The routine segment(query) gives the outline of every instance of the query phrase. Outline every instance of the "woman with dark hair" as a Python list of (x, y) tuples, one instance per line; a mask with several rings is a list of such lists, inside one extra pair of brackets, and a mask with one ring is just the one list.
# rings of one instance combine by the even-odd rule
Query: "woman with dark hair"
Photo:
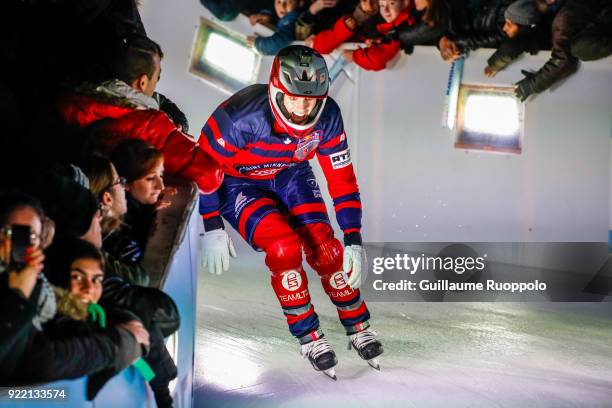
[[(93, 399), (101, 387), (115, 374), (137, 361), (142, 355), (141, 345), (147, 349), (150, 345), (149, 333), (136, 315), (127, 311), (118, 309), (104, 309), (97, 303), (102, 299), (104, 274), (104, 258), (101, 252), (90, 242), (74, 237), (64, 237), (47, 249), (47, 268), (49, 279), (55, 286), (57, 301), (57, 316), (44, 326), (44, 337), (35, 346), (32, 355), (25, 358), (23, 362), (24, 370), (23, 377), (35, 378), (40, 381), (51, 381), (59, 379), (76, 378), (88, 374), (87, 399)], [(52, 341), (60, 351), (54, 359), (44, 360), (43, 353), (52, 354), (46, 345)], [(43, 361), (42, 373), (36, 362), (42, 357)]]
[(153, 222), (156, 208), (164, 208), (167, 203), (160, 201), (160, 197), (165, 187), (163, 182), (164, 164), (164, 157), (160, 151), (140, 139), (134, 139), (121, 143), (111, 154), (111, 159), (121, 177), (125, 178), (126, 182), (125, 186), (128, 210), (124, 222), (131, 227), (132, 237), (139, 247), (144, 251), (149, 232)]
[(95, 154), (83, 157), (83, 162), (80, 166), (89, 179), (90, 190), (99, 201), (102, 211), (101, 229), (102, 233), (102, 246), (106, 264), (106, 275), (111, 276), (120, 276), (128, 283), (145, 286), (149, 285), (149, 278), (140, 264), (143, 257), (143, 252), (141, 248), (132, 237), (132, 228), (123, 221), (127, 210), (127, 206), (125, 190), (126, 180), (118, 174), (110, 159), (100, 154)]
[[(170, 406), (172, 400), (169, 393), (168, 384), (177, 374), (176, 366), (165, 348), (164, 338), (175, 332), (178, 328), (180, 320), (176, 306), (171, 298), (160, 289), (147, 287), (150, 279), (139, 263), (143, 256), (139, 246), (132, 237), (134, 230), (122, 220), (126, 212), (126, 197), (127, 179), (119, 175), (111, 161), (106, 157), (98, 154), (86, 157), (82, 166), (89, 179), (91, 190), (101, 202), (104, 213), (102, 222), (104, 258), (108, 263), (105, 269), (108, 278), (103, 281), (104, 294), (99, 300), (103, 307), (119, 307), (135, 314), (140, 318), (151, 336), (151, 350), (145, 358), (157, 376), (150, 381), (158, 406)], [(137, 139), (134, 143), (129, 143), (118, 151), (123, 171), (129, 177), (136, 197), (148, 204), (157, 202), (157, 197), (153, 197), (145, 191), (139, 180), (148, 176), (147, 168), (153, 168), (159, 163), (164, 164), (160, 152)], [(129, 198), (140, 205), (136, 199)]]

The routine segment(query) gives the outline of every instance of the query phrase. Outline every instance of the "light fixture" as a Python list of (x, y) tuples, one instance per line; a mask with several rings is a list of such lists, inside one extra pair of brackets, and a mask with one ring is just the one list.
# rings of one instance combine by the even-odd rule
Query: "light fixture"
[(254, 83), (257, 79), (261, 61), (261, 56), (253, 49), (248, 46), (243, 35), (232, 31), (202, 17), (200, 25), (197, 30), (189, 68), (189, 72), (211, 84), (219, 89), (231, 94), (244, 87)]
[(485, 86), (478, 85), (462, 84), (459, 92), (456, 121), (455, 138), (455, 147), (465, 149), (471, 149), (520, 154), (522, 150), (523, 130), (523, 118), (524, 106), (514, 95), (512, 87)]

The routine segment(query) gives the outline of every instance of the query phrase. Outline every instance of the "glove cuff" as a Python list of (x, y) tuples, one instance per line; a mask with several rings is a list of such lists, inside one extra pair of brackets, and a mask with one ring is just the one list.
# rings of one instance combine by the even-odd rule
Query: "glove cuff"
[(347, 246), (353, 245), (357, 245), (361, 246), (362, 244), (362, 237), (360, 232), (351, 232), (344, 235), (344, 245)]
[(224, 229), (224, 224), (222, 219), (221, 216), (215, 216), (205, 219), (203, 219), (204, 227), (205, 231), (207, 232), (220, 229)]

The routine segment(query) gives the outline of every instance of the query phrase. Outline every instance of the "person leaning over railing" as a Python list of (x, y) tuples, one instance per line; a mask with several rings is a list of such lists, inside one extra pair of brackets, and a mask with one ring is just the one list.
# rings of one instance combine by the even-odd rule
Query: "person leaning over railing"
[(139, 35), (132, 35), (119, 42), (109, 57), (109, 66), (114, 67), (114, 76), (107, 81), (97, 84), (85, 83), (66, 91), (58, 102), (59, 113), (66, 125), (83, 130), (94, 141), (95, 149), (107, 154), (120, 143), (129, 139), (142, 139), (161, 151), (165, 159), (166, 173), (196, 182), (202, 192), (211, 192), (217, 189), (222, 181), (223, 175), (217, 162), (204, 152), (191, 136), (181, 131), (180, 124), (175, 124), (167, 114), (159, 110), (159, 105), (153, 96), (161, 71), (161, 61), (163, 54), (158, 44), (146, 37)]
[[(114, 273), (103, 281), (104, 292), (99, 304), (107, 307), (121, 307), (137, 315), (151, 335), (151, 350), (145, 358), (155, 374), (155, 378), (150, 381), (158, 406), (170, 406), (171, 400), (168, 383), (177, 376), (177, 367), (165, 347), (164, 339), (178, 330), (180, 319), (176, 304), (167, 294), (157, 288), (145, 287), (129, 280), (131, 275), (124, 276)], [(144, 252), (133, 236), (134, 230), (129, 222), (135, 218), (135, 213), (124, 219), (128, 208), (125, 189), (128, 185), (128, 179), (132, 190), (136, 189), (133, 178), (135, 173), (128, 170), (129, 179), (120, 176), (109, 158), (99, 154), (83, 157), (83, 168), (90, 181), (90, 188), (101, 204), (104, 214), (102, 220), (103, 248), (107, 252), (106, 259), (113, 258), (126, 269), (136, 265), (142, 269), (140, 265)], [(128, 156), (129, 169), (142, 169), (144, 175), (141, 183), (147, 184), (147, 166), (151, 161), (144, 157)], [(146, 151), (153, 152), (153, 165), (157, 161), (164, 162), (160, 152), (140, 140), (130, 140), (119, 146), (144, 145)], [(147, 237), (150, 225), (136, 235)], [(131, 210), (135, 211), (132, 203)]]
[(328, 28), (311, 35), (305, 39), (305, 44), (323, 54), (328, 54), (332, 52), (343, 43), (351, 40), (361, 42), (380, 37), (380, 33), (377, 31), (376, 26), (383, 21), (378, 13), (379, 9), (377, 0), (361, 0), (351, 13), (347, 13), (339, 18)]

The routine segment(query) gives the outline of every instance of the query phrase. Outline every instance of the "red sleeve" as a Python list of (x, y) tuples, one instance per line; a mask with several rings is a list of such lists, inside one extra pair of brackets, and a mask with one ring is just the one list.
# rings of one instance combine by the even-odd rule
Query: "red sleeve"
[(397, 53), (400, 49), (400, 43), (397, 41), (393, 41), (387, 44), (381, 44), (373, 45), (367, 48), (363, 48), (356, 50), (353, 55), (354, 62), (362, 68), (367, 70), (378, 71), (385, 69), (387, 62), (391, 60)]
[(322, 54), (328, 54), (334, 51), (339, 46), (350, 38), (354, 33), (350, 30), (348, 28), (345, 23), (346, 15), (337, 20), (333, 27), (330, 29), (319, 32), (314, 39), (313, 48)]
[(101, 143), (104, 151), (108, 152), (124, 140), (135, 138), (143, 140), (163, 152), (165, 172), (171, 175), (175, 175), (196, 182), (203, 193), (211, 193), (219, 187), (223, 179), (223, 173), (218, 163), (207, 153), (198, 146), (192, 137), (180, 131), (164, 112), (154, 110), (136, 110), (108, 122), (100, 131), (98, 139)]
[(359, 232), (361, 228), (361, 221), (362, 213), (360, 196), (357, 182), (350, 156), (350, 151), (346, 139), (346, 134), (343, 132), (317, 148), (317, 156), (327, 182), (329, 192), (333, 200), (336, 214), (336, 218), (341, 229), (346, 233), (355, 232)]

